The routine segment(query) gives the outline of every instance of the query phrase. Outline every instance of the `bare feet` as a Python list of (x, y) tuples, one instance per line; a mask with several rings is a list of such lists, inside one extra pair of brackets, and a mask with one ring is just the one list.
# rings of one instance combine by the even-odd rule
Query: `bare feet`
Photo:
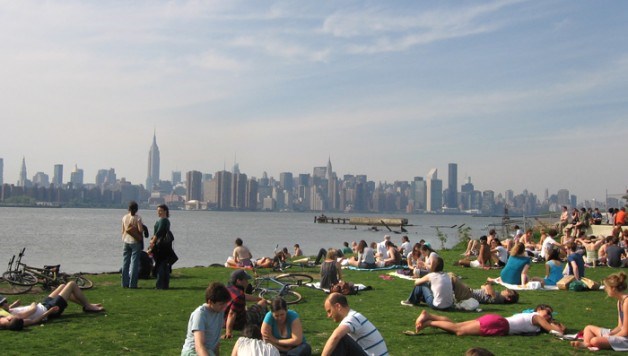
[(571, 341), (570, 343), (572, 347), (577, 348), (587, 348), (587, 346), (583, 343), (585, 342), (577, 341)]
[(83, 307), (83, 311), (87, 313), (94, 312), (101, 312), (105, 310), (102, 304), (89, 304)]
[(430, 316), (426, 310), (423, 310), (417, 319), (415, 323), (415, 328), (417, 333), (421, 331), (426, 325), (423, 324), (428, 321)]

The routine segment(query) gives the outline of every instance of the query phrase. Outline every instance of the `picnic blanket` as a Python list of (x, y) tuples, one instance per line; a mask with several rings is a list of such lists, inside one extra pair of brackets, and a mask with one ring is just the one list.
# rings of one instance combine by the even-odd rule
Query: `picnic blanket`
[(396, 265), (392, 265), (392, 266), (381, 267), (377, 267), (372, 269), (355, 267), (356, 266), (344, 266), (342, 267), (350, 270), (361, 271), (379, 271), (383, 270), (400, 269), (401, 269), (407, 266)]
[[(320, 282), (315, 282), (311, 283), (307, 283), (304, 285), (315, 289), (321, 290), (329, 294), (330, 290), (327, 288), (321, 288), (320, 286)], [(367, 286), (363, 284), (354, 284), (354, 285), (357, 289), (359, 291), (371, 290), (373, 288), (371, 286)]]
[(509, 289), (516, 290), (534, 290), (551, 291), (555, 291), (559, 290), (557, 286), (545, 286), (541, 288), (537, 288), (534, 284), (530, 283), (529, 283), (525, 285), (518, 285), (510, 284), (503, 282), (499, 279), (495, 281), (497, 282), (501, 285)]
[(404, 279), (410, 280), (414, 280), (417, 279), (409, 275), (405, 275), (397, 272), (398, 271), (391, 271), (393, 272), (389, 272), (388, 275)]

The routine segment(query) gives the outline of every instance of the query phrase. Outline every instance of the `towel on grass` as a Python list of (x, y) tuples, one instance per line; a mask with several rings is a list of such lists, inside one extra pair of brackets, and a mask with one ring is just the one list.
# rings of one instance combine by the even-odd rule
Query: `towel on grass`
[(537, 288), (535, 284), (531, 283), (529, 283), (525, 285), (519, 285), (509, 284), (501, 281), (501, 279), (499, 279), (495, 281), (497, 282), (501, 285), (509, 289), (516, 290), (536, 290), (551, 291), (555, 291), (559, 290), (557, 286), (546, 286), (542, 288)]
[(383, 270), (400, 269), (401, 269), (407, 266), (394, 265), (393, 266), (379, 267), (374, 268), (372, 269), (364, 268), (360, 268), (353, 266), (345, 266), (342, 268), (345, 268), (350, 270), (361, 271), (379, 271)]
[[(329, 294), (330, 293), (330, 289), (326, 288), (321, 288), (320, 286), (320, 282), (315, 282), (311, 283), (307, 283), (304, 285), (312, 288), (321, 290)], [(364, 285), (365, 284), (354, 284), (358, 291), (370, 290), (372, 287)]]

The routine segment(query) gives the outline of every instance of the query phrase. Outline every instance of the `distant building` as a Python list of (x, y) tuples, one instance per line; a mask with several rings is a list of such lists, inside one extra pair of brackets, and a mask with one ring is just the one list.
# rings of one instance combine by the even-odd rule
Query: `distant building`
[(458, 208), (457, 193), (457, 163), (448, 163), (448, 186), (447, 191), (446, 204), (447, 208)]
[(438, 177), (438, 170), (435, 168), (428, 172), (426, 179), (426, 189), (427, 193), (426, 200), (426, 211), (431, 212), (437, 212), (441, 211), (443, 199), (442, 198), (442, 181)]
[(565, 189), (559, 189), (557, 193), (557, 204), (566, 206), (570, 206), (571, 204), (569, 190)]
[(49, 176), (43, 172), (37, 172), (33, 177), (32, 182), (34, 186), (41, 187), (49, 187), (50, 183), (49, 180)]
[(183, 181), (181, 181), (182, 176), (181, 175), (181, 171), (172, 171), (172, 185), (175, 186)]
[(200, 201), (203, 199), (202, 188), (202, 173), (198, 171), (190, 171), (186, 173), (186, 188), (187, 186), (186, 195), (186, 201), (196, 200)]
[(63, 165), (61, 164), (55, 164), (54, 167), (54, 173), (52, 183), (53, 184), (55, 188), (59, 188), (63, 186)]
[(4, 184), (3, 173), (3, 158), (0, 158), (0, 187)]
[(28, 187), (30, 182), (28, 181), (27, 176), (27, 171), (25, 161), (25, 157), (23, 157), (22, 162), (19, 179), (18, 182), (17, 186), (20, 187)]
[(293, 174), (290, 172), (283, 172), (279, 174), (280, 181), (280, 185), (284, 190), (291, 191), (293, 190)]
[(84, 182), (84, 174), (83, 169), (79, 169), (75, 163), (75, 165), (74, 169), (71, 173), (70, 181), (72, 184), (73, 188), (79, 188), (83, 186)]
[(146, 183), (146, 188), (149, 192), (152, 191), (154, 186), (159, 183), (160, 177), (160, 154), (159, 149), (156, 143), (156, 135), (154, 132), (153, 141), (151, 147), (149, 151), (148, 164), (148, 171)]

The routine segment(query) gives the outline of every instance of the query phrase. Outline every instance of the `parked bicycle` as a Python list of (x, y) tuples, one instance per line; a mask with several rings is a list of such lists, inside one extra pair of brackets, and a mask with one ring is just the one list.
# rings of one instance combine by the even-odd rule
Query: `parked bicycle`
[(259, 296), (269, 301), (277, 297), (280, 297), (285, 300), (287, 304), (294, 304), (299, 303), (302, 299), (301, 294), (291, 289), (314, 281), (310, 275), (297, 273), (289, 273), (275, 276), (257, 277), (252, 291), (258, 293)]
[(14, 286), (15, 292), (25, 293), (38, 283), (42, 284), (43, 288), (48, 289), (56, 288), (59, 285), (69, 281), (73, 281), (78, 285), (80, 289), (88, 289), (93, 287), (93, 282), (79, 273), (71, 274), (60, 272), (60, 265), (45, 266), (41, 268), (29, 266), (21, 262), (25, 252), (25, 247), (20, 252), (16, 261), (14, 254), (9, 262), (8, 269), (2, 276), (3, 280)]

